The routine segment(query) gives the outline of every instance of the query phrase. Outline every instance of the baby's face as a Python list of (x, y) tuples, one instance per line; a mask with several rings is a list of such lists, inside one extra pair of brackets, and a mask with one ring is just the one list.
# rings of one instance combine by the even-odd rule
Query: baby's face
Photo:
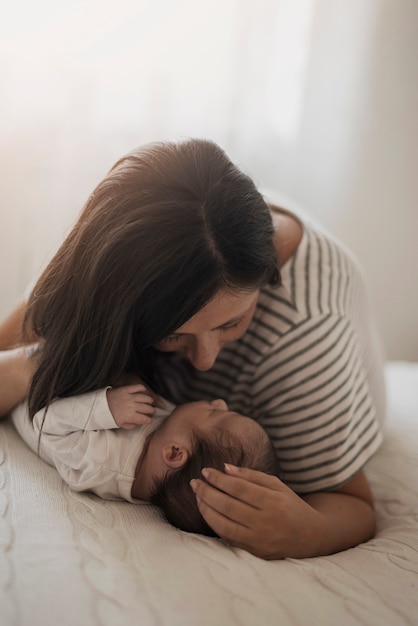
[(267, 440), (267, 435), (261, 426), (252, 419), (229, 410), (225, 401), (220, 399), (209, 402), (205, 401), (193, 402), (178, 406), (167, 419), (163, 426), (166, 436), (190, 435), (193, 427), (198, 427), (200, 431), (212, 432), (216, 430), (222, 430), (234, 435), (245, 448), (256, 438), (265, 437)]

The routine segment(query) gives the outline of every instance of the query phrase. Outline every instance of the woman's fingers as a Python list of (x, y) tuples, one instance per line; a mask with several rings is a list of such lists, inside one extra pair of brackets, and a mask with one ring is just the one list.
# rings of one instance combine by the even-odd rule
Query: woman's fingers
[[(271, 490), (280, 491), (282, 487), (286, 489), (285, 485), (276, 477), (246, 468), (234, 468), (226, 465), (225, 469), (230, 472), (229, 475), (212, 468), (203, 468), (202, 474), (206, 482), (197, 479), (197, 485), (200, 491), (198, 494), (202, 498), (204, 494), (208, 498), (215, 500), (217, 492), (222, 492), (255, 508), (261, 508), (263, 505), (263, 500), (269, 496)], [(208, 490), (208, 485), (214, 487), (215, 491)]]
[[(239, 520), (243, 520), (248, 517), (252, 509), (256, 508), (253, 504), (242, 499), (238, 499), (229, 493), (222, 491), (199, 479), (194, 479), (191, 483), (192, 488), (201, 504), (202, 502), (209, 506), (215, 511), (231, 519)], [(242, 522), (244, 526), (246, 522)]]
[(199, 480), (192, 480), (191, 485), (196, 495), (199, 511), (207, 523), (219, 536), (228, 541), (235, 544), (245, 542), (254, 510), (252, 506), (216, 489), (210, 485)]
[[(244, 467), (239, 467), (226, 463), (224, 464), (225, 471), (228, 475), (243, 479), (252, 483), (271, 489), (276, 490), (287, 489), (286, 485), (277, 477), (263, 472)], [(208, 469), (210, 474), (214, 471), (217, 471), (210, 468), (204, 468)], [(212, 478), (216, 478), (215, 474)]]
[(218, 511), (214, 509), (208, 504), (201, 500), (198, 504), (199, 511), (207, 523), (218, 536), (233, 545), (238, 547), (239, 545), (246, 546), (248, 541), (248, 536), (250, 529), (245, 523), (245, 517), (239, 520), (227, 517)]
[(197, 497), (199, 509), (208, 524), (221, 536), (236, 541), (237, 526), (245, 528), (253, 525), (255, 515), (263, 508), (271, 493), (271, 489), (267, 487), (224, 474), (216, 470), (206, 468), (203, 473), (207, 482), (197, 479), (191, 480), (191, 486)]
[(191, 486), (196, 495), (199, 511), (212, 529), (222, 538), (237, 547), (243, 547), (254, 554), (268, 558), (272, 554), (281, 554), (271, 547), (269, 542), (278, 526), (278, 521), (281, 517), (280, 511), (283, 504), (289, 499), (288, 488), (276, 477), (246, 468), (238, 468), (231, 466), (225, 466), (226, 474), (212, 468), (205, 468), (202, 472), (205, 480), (196, 479), (191, 481)]

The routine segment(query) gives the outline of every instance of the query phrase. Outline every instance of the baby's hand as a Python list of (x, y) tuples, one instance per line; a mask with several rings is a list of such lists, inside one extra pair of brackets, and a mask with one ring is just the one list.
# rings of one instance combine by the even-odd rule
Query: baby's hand
[(116, 423), (119, 427), (126, 429), (131, 429), (135, 428), (139, 425), (150, 424), (155, 411), (153, 404), (161, 405), (161, 401), (157, 404), (155, 394), (142, 384), (133, 384), (107, 390), (107, 399), (109, 408)]

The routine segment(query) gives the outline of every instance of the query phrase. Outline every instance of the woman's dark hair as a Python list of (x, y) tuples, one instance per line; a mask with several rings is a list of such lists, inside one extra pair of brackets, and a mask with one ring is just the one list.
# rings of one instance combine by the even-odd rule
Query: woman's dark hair
[(219, 290), (252, 290), (270, 283), (279, 283), (280, 277), (273, 242), (273, 225), (268, 207), (251, 179), (239, 170), (216, 144), (205, 140), (191, 139), (178, 142), (152, 143), (136, 149), (117, 162), (91, 195), (73, 228), (37, 282), (28, 303), (25, 325), (43, 339), (38, 368), (34, 375), (29, 394), (30, 416), (59, 396), (75, 395), (116, 383), (125, 372), (134, 372), (152, 386), (152, 346), (182, 325), (210, 301)]
[(182, 530), (210, 536), (217, 536), (201, 515), (197, 506), (196, 497), (190, 486), (190, 481), (194, 478), (202, 479), (201, 470), (205, 467), (212, 467), (224, 472), (224, 463), (230, 463), (238, 466), (251, 468), (271, 475), (280, 476), (279, 463), (272, 445), (266, 434), (260, 433), (260, 437), (252, 441), (250, 446), (245, 450), (240, 442), (230, 433), (220, 430), (208, 434), (194, 428), (192, 435), (192, 442), (193, 452), (183, 467), (176, 471), (170, 471), (162, 479), (155, 479), (150, 501), (161, 508), (168, 522)]

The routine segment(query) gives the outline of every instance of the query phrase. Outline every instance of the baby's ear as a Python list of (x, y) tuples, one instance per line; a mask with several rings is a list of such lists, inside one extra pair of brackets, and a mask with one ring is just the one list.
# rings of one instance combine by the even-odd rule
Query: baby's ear
[(172, 469), (178, 469), (184, 466), (187, 461), (189, 457), (189, 453), (186, 447), (182, 445), (174, 443), (165, 444), (162, 449), (162, 455), (165, 465)]

